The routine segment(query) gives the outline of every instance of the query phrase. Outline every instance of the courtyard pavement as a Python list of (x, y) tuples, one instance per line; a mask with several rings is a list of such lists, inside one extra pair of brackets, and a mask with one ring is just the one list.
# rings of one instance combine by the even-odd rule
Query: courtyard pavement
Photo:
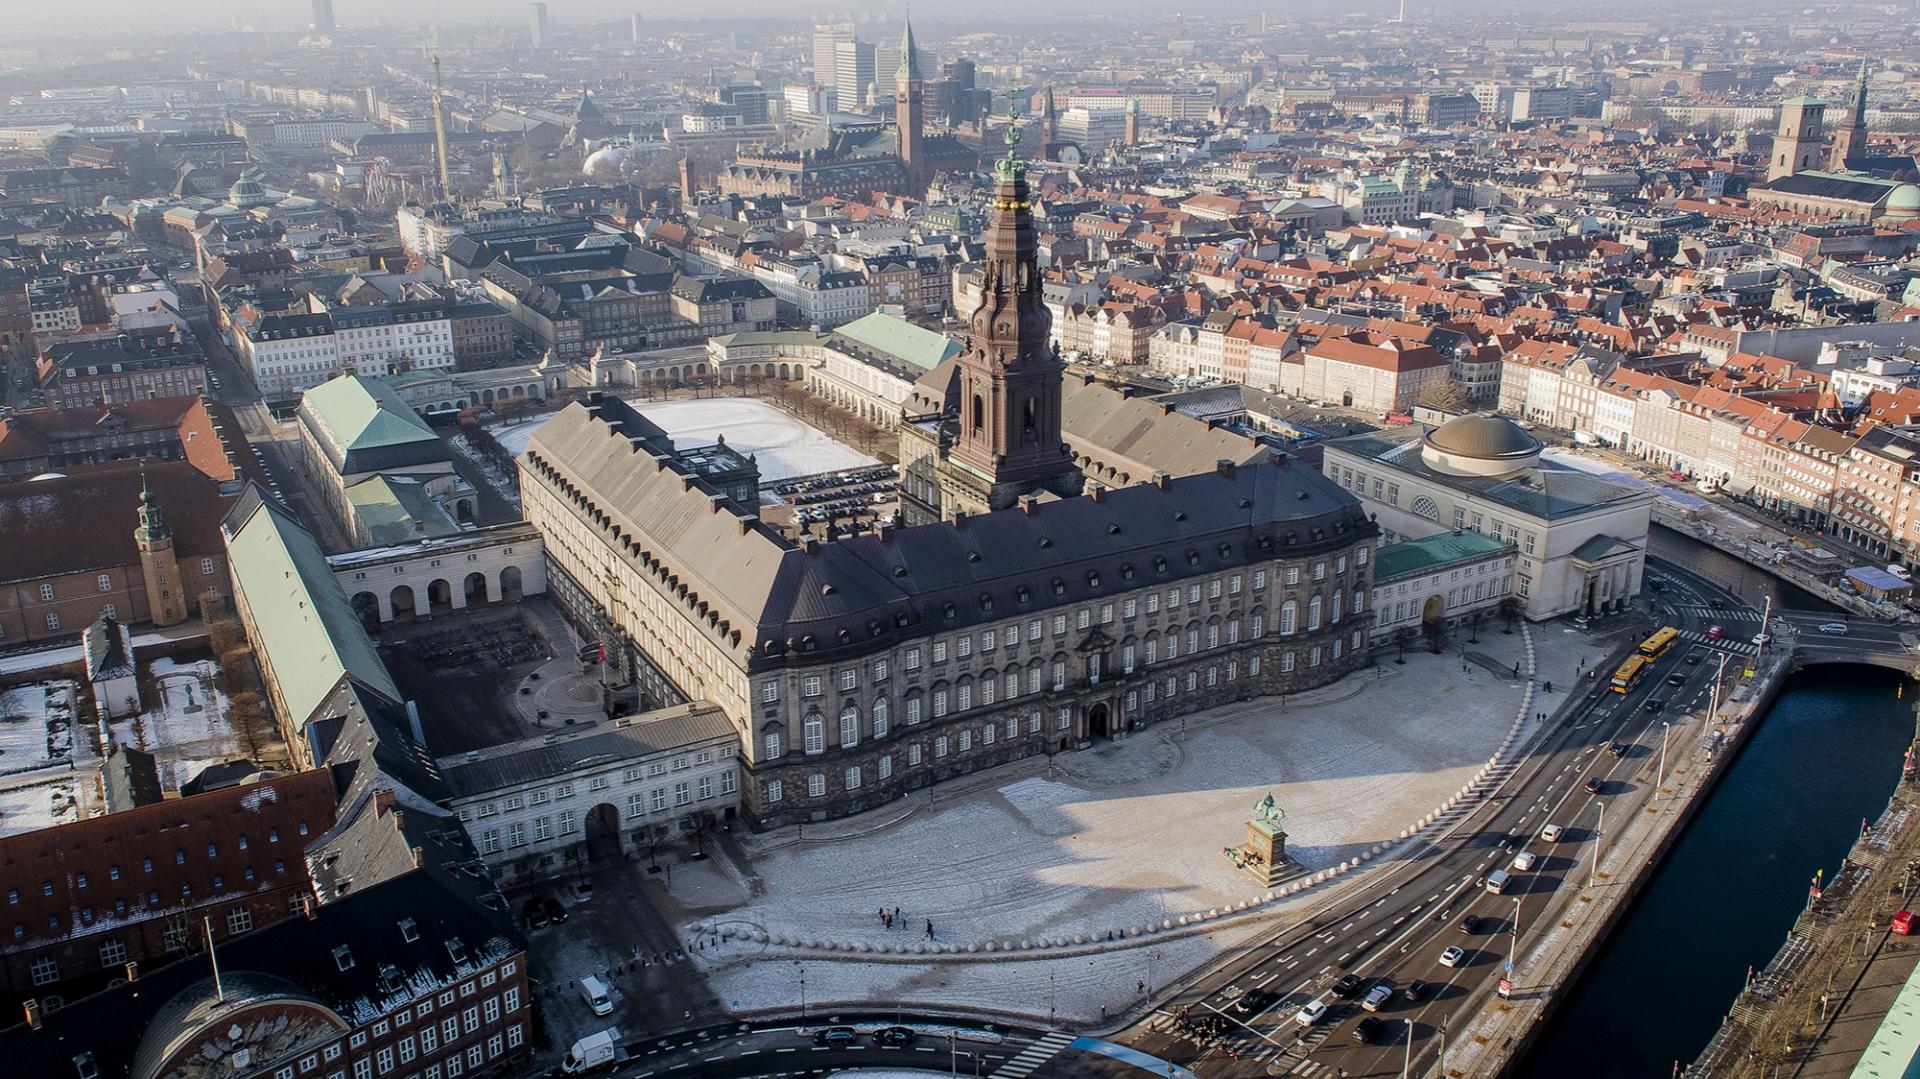
[[(754, 455), (764, 483), (800, 476), (876, 464), (875, 458), (849, 446), (768, 402), (748, 397), (711, 398), (629, 402), (666, 431), (680, 448), (712, 444), (723, 436), (730, 447), (742, 453)], [(523, 451), (532, 434), (548, 417), (542, 416), (488, 428), (503, 448), (516, 456)]]
[[(1270, 791), (1285, 811), (1290, 851), (1311, 870), (1322, 870), (1397, 837), (1467, 784), (1509, 736), (1526, 697), (1527, 635), (1493, 624), (1473, 644), (1457, 634), (1441, 656), (1410, 650), (1403, 666), (1384, 648), (1376, 667), (1309, 693), (1236, 704), (1048, 761), (1038, 758), (936, 788), (848, 820), (737, 837), (715, 859), (677, 866), (669, 889), (651, 890), (728, 1011), (796, 1006), (803, 974), (810, 1003), (885, 1001), (1009, 1011), (1094, 1024), (1268, 929), (1264, 916), (1109, 944), (1098, 954), (969, 954), (876, 959), (862, 950), (922, 944), (929, 918), (938, 944), (1004, 948), (1018, 941), (1087, 937), (1258, 900), (1266, 891), (1227, 864), (1221, 848), (1241, 842), (1253, 803)], [(1633, 638), (1638, 623), (1586, 632), (1551, 622), (1530, 628), (1538, 664), (1536, 693), (1518, 736), (1534, 734), (1533, 711), (1558, 709), (1584, 661), (1603, 662), (1607, 648)], [(1313, 910), (1372, 866), (1268, 907), (1282, 918)], [(877, 915), (881, 907), (902, 909), (900, 923), (886, 929)], [(811, 944), (783, 947), (741, 938), (758, 934)]]

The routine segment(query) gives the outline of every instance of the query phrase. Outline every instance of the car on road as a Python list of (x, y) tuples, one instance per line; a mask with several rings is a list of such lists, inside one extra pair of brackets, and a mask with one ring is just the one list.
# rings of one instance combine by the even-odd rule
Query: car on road
[(1416, 979), (1408, 984), (1403, 991), (1406, 998), (1410, 1003), (1418, 1003), (1426, 997), (1432, 988), (1432, 984), (1424, 980)]
[(1724, 636), (1725, 632), (1724, 627), (1716, 624), (1711, 626), (1706, 632), (1705, 636), (1708, 641), (1718, 641)]
[(1644, 708), (1646, 712), (1656, 714), (1662, 712), (1666, 706), (1664, 700), (1658, 699), (1649, 699), (1645, 704)]
[(580, 880), (573, 885), (571, 891), (571, 898), (576, 905), (590, 902), (593, 897), (593, 884), (587, 880)]
[(1584, 789), (1589, 793), (1598, 795), (1603, 793), (1605, 788), (1605, 781), (1597, 777), (1592, 777), (1587, 779), (1584, 785)]
[(1849, 626), (1845, 623), (1836, 622), (1823, 624), (1816, 627), (1817, 631), (1823, 634), (1846, 636), (1849, 632)]
[(1556, 824), (1548, 824), (1544, 826), (1539, 834), (1540, 839), (1546, 842), (1554, 842), (1558, 841), (1562, 834), (1563, 828)]
[(1667, 677), (1666, 681), (1668, 685), (1676, 687), (1683, 686), (1686, 677), (1678, 672)]
[(1511, 863), (1511, 868), (1521, 872), (1529, 871), (1537, 864), (1538, 858), (1533, 852), (1523, 851), (1514, 857)]
[(900, 1026), (889, 1026), (874, 1032), (872, 1036), (873, 1044), (881, 1048), (899, 1048), (911, 1045), (917, 1039), (917, 1033), (911, 1028)]
[(1465, 933), (1476, 933), (1481, 923), (1481, 917), (1470, 913), (1464, 916), (1459, 923), (1460, 930)]
[(859, 1036), (855, 1028), (848, 1026), (832, 1026), (818, 1030), (814, 1036), (815, 1045), (822, 1046), (848, 1047), (857, 1043)]
[(1450, 946), (1441, 953), (1439, 961), (1441, 965), (1451, 968), (1459, 966), (1466, 956), (1465, 950), (1457, 946)]
[(1365, 1017), (1357, 1024), (1352, 1033), (1352, 1039), (1356, 1044), (1369, 1045), (1378, 1041), (1384, 1025), (1379, 1019), (1372, 1017)]
[(1344, 999), (1350, 999), (1358, 994), (1363, 984), (1362, 979), (1358, 976), (1350, 973), (1345, 975), (1336, 982), (1332, 990), (1335, 996)]
[(564, 922), (568, 919), (568, 911), (557, 899), (550, 895), (541, 896), (540, 901), (548, 917), (553, 924), (557, 925)]
[(1631, 751), (1631, 743), (1622, 741), (1614, 741), (1610, 747), (1610, 752), (1617, 758), (1623, 758)]
[(1381, 979), (1366, 995), (1362, 1002), (1362, 1006), (1366, 1011), (1377, 1012), (1388, 1006), (1392, 1001), (1397, 992), (1397, 988), (1390, 979)]
[(1237, 1015), (1250, 1017), (1261, 1014), (1274, 1004), (1279, 998), (1278, 994), (1267, 990), (1257, 988), (1248, 991), (1240, 996), (1232, 1006), (1232, 1011)]
[(1751, 643), (1757, 647), (1767, 644), (1771, 639), (1771, 635), (1763, 632), (1755, 635), (1751, 639)]
[(1326, 998), (1315, 998), (1309, 1002), (1298, 1011), (1294, 1018), (1295, 1023), (1302, 1027), (1309, 1027), (1316, 1023), (1325, 1016), (1329, 1006)]

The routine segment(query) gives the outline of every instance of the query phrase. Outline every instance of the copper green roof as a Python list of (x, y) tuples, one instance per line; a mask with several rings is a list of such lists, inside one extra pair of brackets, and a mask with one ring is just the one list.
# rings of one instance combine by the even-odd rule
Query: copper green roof
[(1380, 547), (1375, 555), (1375, 584), (1395, 578), (1423, 573), (1455, 563), (1475, 560), (1513, 549), (1513, 545), (1472, 531), (1463, 531), (1458, 533), (1446, 532), (1422, 539), (1405, 541)]
[(227, 555), (235, 583), (254, 622), (256, 655), (276, 683), (294, 729), (300, 732), (344, 677), (351, 677), (396, 703), (403, 698), (315, 540), (285, 509), (251, 489), (227, 520)]
[(435, 432), (403, 402), (384, 381), (347, 375), (321, 384), (304, 392), (303, 403), (324, 423), (342, 452), (437, 440)]
[(834, 332), (870, 349), (899, 359), (924, 371), (930, 371), (945, 359), (962, 351), (960, 344), (944, 334), (922, 328), (904, 320), (882, 312), (876, 312), (838, 327)]

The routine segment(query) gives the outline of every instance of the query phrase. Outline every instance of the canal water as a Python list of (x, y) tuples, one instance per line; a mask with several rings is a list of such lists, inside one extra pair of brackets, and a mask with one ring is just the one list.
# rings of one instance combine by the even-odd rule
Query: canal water
[(1557, 1015), (1515, 1074), (1532, 1079), (1631, 1077), (1658, 1079), (1672, 1074), (1675, 1061), (1690, 1063), (1710, 1040), (1743, 984), (1749, 964), (1758, 970), (1770, 960), (1803, 907), (1816, 868), (1831, 877), (1860, 832), (1862, 819), (1878, 817), (1897, 785), (1904, 751), (1914, 737), (1915, 689), (1892, 671), (1866, 667), (1820, 667), (1792, 676), (1741, 753)]
[(1720, 584), (1758, 608), (1762, 607), (1767, 596), (1772, 595), (1775, 605), (1800, 610), (1841, 611), (1833, 603), (1706, 544), (1687, 534), (1656, 525), (1650, 530), (1648, 548), (1649, 555), (1677, 563)]

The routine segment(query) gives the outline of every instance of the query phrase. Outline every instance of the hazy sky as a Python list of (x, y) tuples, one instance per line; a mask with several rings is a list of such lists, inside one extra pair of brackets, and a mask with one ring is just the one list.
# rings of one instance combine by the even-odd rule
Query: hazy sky
[[(26, 23), (35, 30), (56, 29), (83, 30), (102, 27), (148, 27), (161, 24), (227, 27), (235, 14), (265, 29), (303, 27), (309, 19), (310, 0), (63, 0), (57, 3), (35, 3), (30, 0), (0, 0), (0, 24)], [(794, 0), (704, 0), (695, 6), (659, 0), (548, 0), (549, 17), (559, 23), (622, 18), (634, 11), (661, 19), (772, 13), (804, 17), (819, 11), (876, 6), (875, 0), (825, 0), (817, 3)], [(382, 16), (397, 24), (476, 22), (523, 22), (529, 18), (530, 3), (517, 0), (334, 0), (335, 17), (343, 26), (369, 25)], [(1017, 0), (984, 0), (983, 8), (1015, 8)], [(931, 12), (934, 3), (925, 0), (924, 6)]]

